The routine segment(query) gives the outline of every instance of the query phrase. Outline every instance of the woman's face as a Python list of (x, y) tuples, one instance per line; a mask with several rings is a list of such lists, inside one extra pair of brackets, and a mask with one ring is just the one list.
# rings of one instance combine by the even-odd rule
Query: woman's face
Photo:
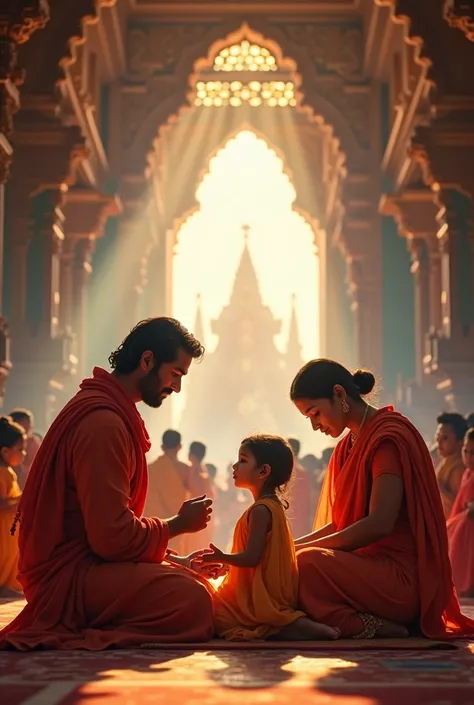
[(313, 399), (305, 398), (295, 400), (294, 404), (301, 414), (309, 419), (313, 429), (333, 438), (337, 438), (343, 433), (346, 428), (346, 415), (343, 411), (341, 401), (337, 396), (333, 400), (323, 399)]
[(458, 439), (451, 425), (447, 424), (439, 424), (436, 433), (436, 441), (439, 455), (444, 458), (459, 452), (462, 446), (462, 440)]
[(463, 462), (466, 468), (468, 468), (474, 472), (474, 441), (468, 441), (463, 444), (462, 451)]

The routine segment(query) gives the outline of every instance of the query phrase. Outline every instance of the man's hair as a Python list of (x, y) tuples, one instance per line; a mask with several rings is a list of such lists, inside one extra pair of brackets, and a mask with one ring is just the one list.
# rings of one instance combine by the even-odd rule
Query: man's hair
[(470, 429), (474, 428), (474, 412), (470, 412), (466, 417), (466, 421), (468, 428), (469, 429)]
[(287, 440), (292, 449), (293, 452), (295, 457), (298, 457), (301, 449), (301, 444), (299, 440), (295, 438), (288, 438)]
[(34, 419), (32, 412), (25, 408), (15, 408), (9, 415), (12, 420), (16, 423), (20, 423), (23, 421), (28, 421), (32, 426)]
[(190, 444), (189, 455), (195, 456), (199, 461), (203, 460), (206, 454), (206, 446), (202, 443), (198, 441), (195, 441)]
[(442, 412), (437, 418), (437, 423), (441, 425), (445, 425), (451, 427), (457, 439), (458, 440), (462, 441), (468, 429), (467, 421), (461, 414), (453, 412)]
[(168, 429), (163, 433), (162, 440), (162, 447), (169, 450), (177, 448), (181, 443), (181, 434), (177, 431), (172, 429)]
[(129, 374), (138, 368), (142, 354), (148, 350), (153, 353), (155, 360), (155, 367), (165, 363), (173, 362), (177, 357), (181, 348), (194, 359), (201, 359), (204, 353), (204, 346), (176, 319), (165, 317), (147, 318), (140, 322), (133, 328), (117, 349), (110, 354), (109, 361), (110, 367), (120, 374)]

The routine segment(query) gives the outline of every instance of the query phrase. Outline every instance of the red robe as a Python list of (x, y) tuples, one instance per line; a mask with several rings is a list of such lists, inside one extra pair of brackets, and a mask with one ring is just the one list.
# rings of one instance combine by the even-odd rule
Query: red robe
[(0, 634), (0, 648), (30, 649), (36, 647), (97, 650), (113, 646), (129, 647), (152, 641), (187, 641), (206, 640), (212, 636), (212, 601), (208, 590), (192, 572), (162, 563), (167, 546), (169, 533), (167, 524), (159, 519), (142, 517), (148, 481), (145, 453), (151, 447), (144, 423), (132, 399), (114, 376), (96, 367), (93, 378), (84, 380), (77, 394), (60, 413), (46, 435), (33, 464), (20, 502), (19, 579), (28, 603), (22, 612)]
[(466, 469), (464, 473), (460, 489), (447, 522), (447, 530), (449, 542), (449, 551), (455, 587), (460, 595), (474, 596), (474, 518), (469, 517), (467, 513), (467, 505), (474, 502), (474, 471)]
[(356, 613), (366, 612), (394, 622), (407, 623), (416, 618), (424, 636), (437, 639), (462, 637), (474, 634), (474, 622), (461, 614), (452, 579), (444, 514), (432, 461), (422, 437), (409, 421), (390, 406), (379, 410), (364, 426), (351, 451), (349, 435), (339, 443), (332, 456), (319, 504), (315, 529), (333, 521), (337, 532), (366, 517), (373, 477), (386, 472), (401, 475), (404, 485), (404, 502), (394, 532), (385, 539), (358, 551), (329, 550), (315, 547), (298, 551), (300, 574), (300, 603), (305, 612), (314, 619), (341, 628), (342, 636), (353, 636), (362, 631), (363, 625)]

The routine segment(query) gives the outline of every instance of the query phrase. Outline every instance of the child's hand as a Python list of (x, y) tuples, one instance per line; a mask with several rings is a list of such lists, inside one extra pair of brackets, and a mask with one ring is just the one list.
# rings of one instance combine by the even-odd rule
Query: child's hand
[(214, 544), (210, 543), (210, 547), (206, 551), (206, 552), (202, 554), (201, 561), (204, 563), (224, 563), (227, 561), (225, 560), (226, 556), (225, 553), (215, 546)]

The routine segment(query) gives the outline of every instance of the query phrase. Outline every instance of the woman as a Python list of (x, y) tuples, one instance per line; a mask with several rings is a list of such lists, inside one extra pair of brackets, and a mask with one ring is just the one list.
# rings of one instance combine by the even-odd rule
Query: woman
[(447, 529), (449, 545), (449, 554), (452, 566), (453, 580), (458, 594), (463, 597), (474, 598), (474, 431), (472, 427), (466, 434), (462, 451), (463, 460), (465, 468), (460, 489), (447, 522)]
[(371, 392), (376, 381), (372, 373), (360, 370), (353, 374), (337, 362), (322, 359), (311, 361), (301, 369), (293, 381), (290, 395), (298, 410), (311, 421), (313, 429), (337, 439), (347, 428), (350, 432), (339, 442), (332, 456), (322, 491), (313, 533), (296, 541), (300, 574), (300, 606), (312, 619), (340, 629), (342, 637), (367, 638), (408, 636), (408, 627), (413, 627), (429, 638), (452, 638), (474, 633), (474, 622), (461, 614), (452, 582), (444, 515), (432, 461), (425, 443), (410, 421), (389, 407), (378, 409), (368, 404), (363, 397)]
[(449, 517), (461, 485), (461, 480), (465, 470), (462, 455), (462, 449), (464, 437), (468, 429), (467, 422), (461, 414), (444, 412), (437, 417), (436, 445), (441, 461), (436, 469), (436, 474), (445, 516)]

